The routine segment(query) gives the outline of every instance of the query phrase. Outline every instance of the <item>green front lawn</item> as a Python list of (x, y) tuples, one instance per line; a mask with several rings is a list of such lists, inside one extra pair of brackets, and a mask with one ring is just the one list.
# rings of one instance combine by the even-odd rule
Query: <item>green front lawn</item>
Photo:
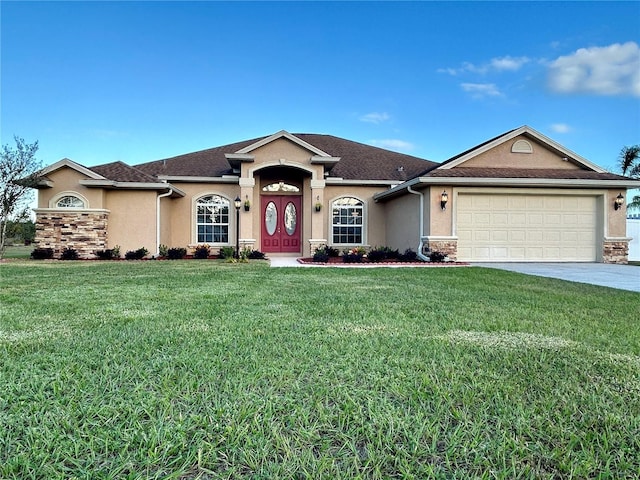
[(483, 268), (357, 269), (306, 268), (270, 269), (264, 263), (240, 264), (195, 261), (59, 262), (11, 261), (0, 265), (0, 478), (204, 478), (638, 478), (640, 471), (640, 294)]

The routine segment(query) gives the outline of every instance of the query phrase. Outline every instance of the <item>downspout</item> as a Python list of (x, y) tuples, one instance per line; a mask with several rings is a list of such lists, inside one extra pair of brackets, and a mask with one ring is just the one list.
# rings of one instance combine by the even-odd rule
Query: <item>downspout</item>
[(161, 233), (160, 224), (160, 202), (161, 198), (169, 196), (173, 194), (173, 190), (170, 186), (167, 193), (163, 194), (157, 196), (157, 201), (156, 216), (157, 214), (156, 223), (156, 258), (160, 254), (159, 250), (160, 246), (160, 231)]
[(415, 194), (420, 196), (419, 205), (419, 231), (420, 237), (418, 246), (417, 251), (417, 256), (423, 261), (430, 261), (430, 258), (426, 256), (422, 253), (424, 244), (423, 240), (424, 232), (424, 193), (416, 191), (411, 188), (409, 185), (406, 190), (410, 193)]

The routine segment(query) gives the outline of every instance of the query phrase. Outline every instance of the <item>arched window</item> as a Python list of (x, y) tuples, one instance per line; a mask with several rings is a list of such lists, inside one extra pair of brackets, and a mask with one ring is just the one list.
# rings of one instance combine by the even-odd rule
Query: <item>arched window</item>
[(364, 218), (364, 206), (362, 201), (353, 197), (342, 197), (332, 202), (332, 240), (333, 244), (346, 245), (362, 245), (364, 240), (363, 236)]
[(196, 231), (198, 243), (213, 243), (224, 244), (229, 242), (229, 208), (230, 204), (229, 200), (218, 195), (208, 195), (198, 199), (196, 203)]
[(56, 203), (56, 208), (85, 208), (85, 202), (77, 196), (69, 195), (65, 195), (59, 199)]
[(300, 191), (299, 187), (280, 181), (282, 182), (272, 183), (264, 186), (262, 189), (263, 192), (298, 192)]

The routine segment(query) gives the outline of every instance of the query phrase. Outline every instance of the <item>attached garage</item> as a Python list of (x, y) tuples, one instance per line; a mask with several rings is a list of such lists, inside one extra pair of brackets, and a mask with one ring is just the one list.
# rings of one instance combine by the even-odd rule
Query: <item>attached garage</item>
[(456, 231), (458, 239), (458, 259), (462, 261), (540, 261), (551, 262), (556, 261), (595, 262), (601, 247), (599, 240), (603, 235), (598, 233), (597, 195), (504, 194), (460, 193), (457, 199)]

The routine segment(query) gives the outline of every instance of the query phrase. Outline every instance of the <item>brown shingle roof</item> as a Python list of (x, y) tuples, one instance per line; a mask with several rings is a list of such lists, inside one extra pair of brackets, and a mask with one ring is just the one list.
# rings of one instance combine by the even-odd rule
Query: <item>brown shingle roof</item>
[(115, 162), (92, 167), (88, 168), (110, 180), (121, 182), (140, 182), (147, 183), (152, 182), (157, 182), (157, 179), (143, 172), (120, 161)]
[(311, 134), (293, 134), (297, 137), (333, 156), (342, 158), (330, 172), (330, 177), (337, 177), (356, 180), (388, 180), (403, 181), (414, 177), (426, 169), (436, 167), (437, 163), (416, 157), (387, 150), (329, 135)]
[(218, 177), (223, 175), (232, 173), (231, 168), (225, 156), (226, 153), (233, 153), (266, 137), (259, 138), (185, 154), (177, 156), (136, 165), (137, 169), (149, 175), (209, 177)]
[(579, 169), (522, 169), (500, 168), (487, 168), (458, 167), (450, 169), (438, 169), (432, 170), (424, 175), (426, 177), (439, 177), (458, 178), (462, 177), (471, 178), (547, 178), (553, 179), (608, 180), (628, 180), (628, 178), (619, 175), (608, 173), (599, 173), (594, 171)]
[[(310, 134), (292, 134), (298, 138), (314, 146), (332, 156), (342, 158), (331, 170), (330, 176), (356, 180), (392, 180), (403, 181), (414, 176), (428, 168), (435, 167), (436, 163), (411, 156), (328, 135)], [(225, 154), (234, 153), (265, 138), (254, 139), (213, 148), (137, 165), (137, 169), (149, 175), (218, 177), (232, 172)]]

